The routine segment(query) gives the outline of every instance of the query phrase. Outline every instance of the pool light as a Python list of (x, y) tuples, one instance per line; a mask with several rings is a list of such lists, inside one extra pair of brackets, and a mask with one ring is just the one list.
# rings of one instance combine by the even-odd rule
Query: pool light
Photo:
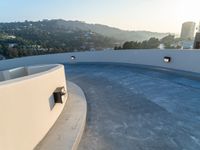
[(75, 60), (77, 58), (75, 56), (71, 56), (71, 60)]
[(164, 59), (165, 64), (166, 63), (170, 63), (171, 61), (171, 57), (165, 56)]

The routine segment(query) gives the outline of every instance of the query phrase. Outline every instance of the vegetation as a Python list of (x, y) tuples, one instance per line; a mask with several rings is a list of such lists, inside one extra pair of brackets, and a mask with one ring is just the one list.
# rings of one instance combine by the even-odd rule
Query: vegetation
[(93, 32), (89, 31), (84, 31), (75, 29), (73, 30), (71, 29), (65, 30), (59, 25), (54, 22), (50, 21), (29, 22), (27, 20), (26, 22), (14, 23), (0, 23), (0, 54), (5, 56), (7, 58), (21, 57), (24, 56), (35, 55), (55, 53), (66, 52), (77, 51), (81, 51), (93, 49), (102, 49), (106, 48), (113, 47), (116, 40), (113, 38), (109, 38)]
[[(27, 56), (36, 55), (46, 54), (67, 52), (78, 51), (93, 50), (93, 49), (97, 50), (114, 47), (115, 43), (122, 43), (122, 40), (117, 39), (118, 37), (122, 38), (125, 34), (128, 39), (135, 39), (139, 36), (144, 38), (138, 38), (138, 41), (131, 41), (125, 42), (121, 47), (115, 47), (115, 49), (150, 49), (157, 48), (162, 43), (168, 48), (173, 48), (173, 44), (176, 39), (171, 35), (166, 36), (160, 40), (154, 37), (160, 37), (165, 34), (159, 34), (142, 31), (133, 32), (124, 31), (106, 26), (100, 25), (95, 25), (87, 24), (83, 22), (75, 21), (53, 20), (44, 20), (42, 21), (34, 22), (30, 21), (9, 23), (0, 23), (0, 56), (2, 55), (7, 58), (11, 58)], [(156, 35), (148, 40), (140, 41), (141, 40), (152, 35)], [(142, 35), (149, 35), (147, 36), (141, 36)], [(134, 38), (132, 35), (135, 35)]]
[(116, 50), (125, 49), (158, 49), (160, 44), (163, 44), (165, 48), (170, 49), (181, 48), (178, 46), (178, 42), (181, 40), (174, 37), (174, 35), (170, 35), (170, 34), (165, 37), (159, 40), (160, 39), (155, 38), (151, 38), (148, 40), (146, 40), (142, 42), (132, 41), (128, 41), (126, 42), (121, 46), (113, 48)]

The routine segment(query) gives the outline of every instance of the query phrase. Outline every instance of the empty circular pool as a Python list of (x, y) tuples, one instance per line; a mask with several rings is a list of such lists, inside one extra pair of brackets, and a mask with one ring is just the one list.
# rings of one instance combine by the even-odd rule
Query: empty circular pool
[(123, 149), (130, 150), (184, 150), (195, 150), (200, 149), (200, 80), (187, 75), (166, 71), (154, 70), (131, 66), (108, 64), (74, 64), (70, 65), (66, 65), (67, 78), (79, 85), (85, 93), (88, 105), (88, 112), (86, 129), (80, 144), (79, 149), (82, 150), (95, 149), (100, 150), (104, 149), (109, 150)]

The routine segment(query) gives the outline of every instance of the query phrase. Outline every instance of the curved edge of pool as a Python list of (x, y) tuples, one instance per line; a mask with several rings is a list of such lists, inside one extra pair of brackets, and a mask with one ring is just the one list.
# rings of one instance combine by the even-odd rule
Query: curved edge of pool
[(87, 104), (86, 99), (84, 93), (81, 88), (77, 85), (73, 83), (68, 81), (68, 92), (69, 94), (67, 103), (66, 103), (64, 108), (58, 119), (54, 125), (41, 142), (36, 146), (34, 150), (53, 150), (57, 149), (62, 150), (75, 150), (77, 149), (84, 131), (86, 123), (87, 109)]
[[(1, 120), (0, 129), (1, 136), (0, 137), (0, 149), (13, 150), (23, 150), (32, 149), (41, 141), (51, 128), (54, 124), (61, 113), (68, 99), (68, 94), (67, 85), (64, 66), (62, 65), (57, 64), (53, 65), (44, 65), (24, 67), (16, 68), (2, 71), (2, 76), (0, 84), (0, 98), (1, 102), (0, 109), (0, 116)], [(61, 98), (55, 97), (55, 95), (60, 93), (62, 94)], [(58, 88), (61, 91), (57, 91)]]

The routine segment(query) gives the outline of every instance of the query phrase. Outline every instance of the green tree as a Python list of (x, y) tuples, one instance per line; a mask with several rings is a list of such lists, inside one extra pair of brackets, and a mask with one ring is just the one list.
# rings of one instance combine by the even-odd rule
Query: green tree
[(159, 39), (155, 38), (150, 38), (148, 41), (148, 48), (151, 49), (158, 48), (158, 47), (160, 43)]
[(175, 36), (170, 34), (169, 35), (165, 37), (160, 40), (160, 43), (164, 44), (165, 48), (172, 48), (171, 45), (175, 43)]
[(7, 56), (10, 58), (14, 58), (18, 57), (18, 50), (15, 48), (9, 48), (7, 51)]

